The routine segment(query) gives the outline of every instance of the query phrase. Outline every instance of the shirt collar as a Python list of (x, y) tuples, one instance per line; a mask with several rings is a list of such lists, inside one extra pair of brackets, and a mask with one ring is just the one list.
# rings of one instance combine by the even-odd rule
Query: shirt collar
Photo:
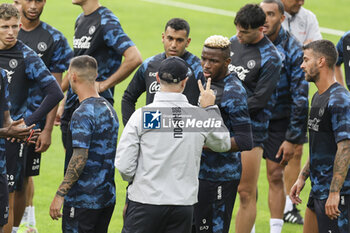
[(154, 102), (174, 102), (172, 101), (179, 102), (188, 102), (187, 97), (181, 93), (169, 92), (163, 92), (159, 91), (161, 92), (156, 92), (154, 98)]

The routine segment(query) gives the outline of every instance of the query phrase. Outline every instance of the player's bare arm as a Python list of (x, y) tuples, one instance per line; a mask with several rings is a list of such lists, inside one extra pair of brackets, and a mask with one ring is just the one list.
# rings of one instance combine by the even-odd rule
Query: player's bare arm
[(310, 164), (309, 157), (308, 159), (300, 173), (297, 180), (291, 189), (289, 196), (294, 204), (300, 204), (302, 201), (299, 196), (301, 191), (303, 188), (305, 184), (306, 179), (307, 180), (310, 175)]
[(329, 195), (325, 207), (326, 214), (330, 219), (335, 219), (341, 214), (338, 208), (340, 197), (340, 191), (343, 185), (345, 179), (347, 175), (350, 162), (350, 140), (348, 139), (346, 140), (340, 141), (337, 145), (338, 148), (337, 151), (334, 163), (333, 172), (333, 177), (331, 182)]
[(60, 196), (65, 196), (74, 184), (79, 178), (86, 164), (88, 157), (88, 149), (79, 148), (75, 148), (73, 152), (73, 155), (68, 165), (68, 167), (63, 181), (59, 187), (56, 194)]
[(68, 167), (63, 181), (59, 187), (53, 200), (50, 207), (50, 215), (52, 219), (57, 220), (62, 216), (61, 210), (63, 203), (64, 197), (79, 178), (86, 164), (88, 157), (88, 149), (79, 148), (75, 148), (73, 152), (73, 155), (68, 165)]
[(129, 76), (142, 62), (142, 58), (140, 53), (136, 46), (132, 46), (125, 50), (125, 51), (123, 55), (124, 59), (118, 70), (110, 77), (107, 80), (95, 83), (97, 91), (100, 93), (116, 85), (121, 82)]

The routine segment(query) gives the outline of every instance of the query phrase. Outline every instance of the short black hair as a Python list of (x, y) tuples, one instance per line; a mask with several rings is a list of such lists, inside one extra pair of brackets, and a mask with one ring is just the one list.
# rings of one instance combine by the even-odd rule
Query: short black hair
[(235, 18), (234, 23), (237, 27), (237, 24), (245, 29), (250, 29), (248, 28), (254, 29), (258, 28), (264, 25), (266, 20), (266, 16), (264, 12), (260, 6), (256, 4), (247, 4), (241, 8), (237, 13)]
[(78, 56), (71, 59), (70, 64), (70, 68), (78, 70), (78, 73), (79, 71), (81, 77), (83, 77), (87, 80), (93, 82), (94, 82), (97, 76), (98, 70), (98, 64), (95, 58), (92, 57), (88, 55), (80, 55), (82, 56)]
[(303, 46), (303, 50), (307, 50), (310, 49), (315, 53), (320, 55), (321, 56), (325, 57), (326, 61), (327, 64), (329, 68), (334, 69), (336, 63), (338, 58), (338, 53), (335, 46), (331, 41), (327, 40), (317, 40), (304, 45)]
[(266, 3), (268, 4), (273, 3), (277, 4), (278, 8), (278, 9), (282, 16), (284, 13), (284, 6), (282, 2), (280, 1), (282, 0), (263, 0), (262, 3)]
[(188, 38), (190, 31), (190, 27), (187, 21), (181, 18), (171, 18), (167, 23), (165, 27), (165, 32), (169, 26), (170, 27), (176, 31), (180, 30), (184, 30), (186, 31), (186, 35)]

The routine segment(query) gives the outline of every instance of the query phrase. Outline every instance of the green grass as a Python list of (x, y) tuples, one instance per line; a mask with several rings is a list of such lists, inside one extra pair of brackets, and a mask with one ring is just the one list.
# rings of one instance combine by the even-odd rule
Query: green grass
[[(190, 23), (192, 40), (188, 50), (199, 56), (201, 52), (203, 42), (209, 35), (218, 34), (230, 37), (236, 32), (233, 22), (233, 17), (229, 17), (148, 3), (140, 0), (119, 1), (113, 0), (101, 0), (101, 3), (113, 11), (119, 18), (124, 29), (136, 44), (144, 59), (163, 51), (163, 46), (161, 42), (161, 37), (166, 21), (173, 17), (183, 17)], [(41, 233), (52, 233), (61, 232), (61, 221), (52, 221), (49, 215), (49, 207), (58, 186), (62, 180), (63, 175), (64, 152), (62, 147), (60, 130), (56, 128), (53, 133), (51, 148), (42, 157), (41, 175), (35, 178), (35, 194), (34, 201), (36, 208), (37, 227)], [(347, 31), (350, 20), (348, 12), (348, 0), (335, 0), (331, 1), (321, 0), (306, 0), (305, 7), (313, 11), (318, 17), (320, 26)], [(48, 0), (43, 14), (42, 19), (63, 32), (72, 45), (75, 18), (82, 12), (79, 6), (73, 6), (69, 0)], [(261, 164), (261, 172), (259, 180), (259, 190), (258, 213), (256, 223), (256, 232), (261, 233), (269, 232), (269, 212), (267, 198), (268, 186), (266, 176), (265, 160)], [(117, 193), (117, 204), (109, 228), (109, 232), (120, 232), (122, 227), (121, 213), (125, 197), (125, 184), (117, 173), (116, 177)], [(244, 4), (259, 1), (236, 0), (232, 1), (222, 0), (178, 0), (185, 2), (237, 12)], [(122, 94), (130, 80), (130, 77), (116, 87), (115, 102), (115, 108), (121, 120), (120, 103)], [(302, 232), (302, 227), (289, 224), (285, 224), (282, 232), (287, 233)], [(303, 213), (311, 185), (307, 184), (302, 194), (303, 203), (300, 207)], [(324, 38), (328, 39), (336, 43), (340, 37), (323, 34)], [(308, 148), (305, 144), (303, 160), (308, 156)], [(143, 95), (137, 106), (141, 106), (146, 102)], [(310, 97), (315, 91), (315, 86), (311, 84)], [(231, 232), (234, 232), (234, 215), (232, 219)], [(238, 210), (239, 202), (238, 199), (235, 206), (234, 214)]]

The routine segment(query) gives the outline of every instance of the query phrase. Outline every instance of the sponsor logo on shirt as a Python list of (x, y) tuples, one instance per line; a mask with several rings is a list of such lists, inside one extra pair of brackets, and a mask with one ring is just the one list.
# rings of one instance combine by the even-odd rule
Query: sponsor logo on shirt
[(210, 226), (206, 225), (207, 221), (206, 219), (202, 219), (202, 224), (199, 228), (200, 231), (204, 231), (204, 230), (206, 231), (210, 228), (208, 227)]
[(144, 129), (160, 129), (161, 127), (161, 111), (160, 113), (158, 109), (157, 111), (144, 111), (143, 114), (143, 125)]
[(77, 40), (74, 36), (73, 43), (73, 48), (76, 49), (89, 49), (91, 46), (91, 41), (92, 37), (88, 36), (83, 36), (82, 38), (78, 39)]
[(3, 70), (5, 71), (7, 75), (8, 82), (10, 85), (12, 78), (13, 73), (14, 75), (14, 71), (9, 71), (5, 69)]
[(159, 91), (160, 89), (160, 85), (157, 81), (153, 81), (155, 82), (152, 82), (149, 88), (149, 93), (153, 94)]
[(308, 122), (308, 128), (318, 132), (319, 130), (319, 124), (321, 120), (320, 120), (316, 118), (312, 119), (313, 120), (309, 119)]
[[(237, 73), (239, 79), (243, 81), (244, 81), (247, 75), (250, 71), (246, 69), (242, 66), (235, 66), (231, 64), (228, 67), (230, 72), (234, 71), (235, 72)], [(255, 64), (254, 65), (255, 67)]]

